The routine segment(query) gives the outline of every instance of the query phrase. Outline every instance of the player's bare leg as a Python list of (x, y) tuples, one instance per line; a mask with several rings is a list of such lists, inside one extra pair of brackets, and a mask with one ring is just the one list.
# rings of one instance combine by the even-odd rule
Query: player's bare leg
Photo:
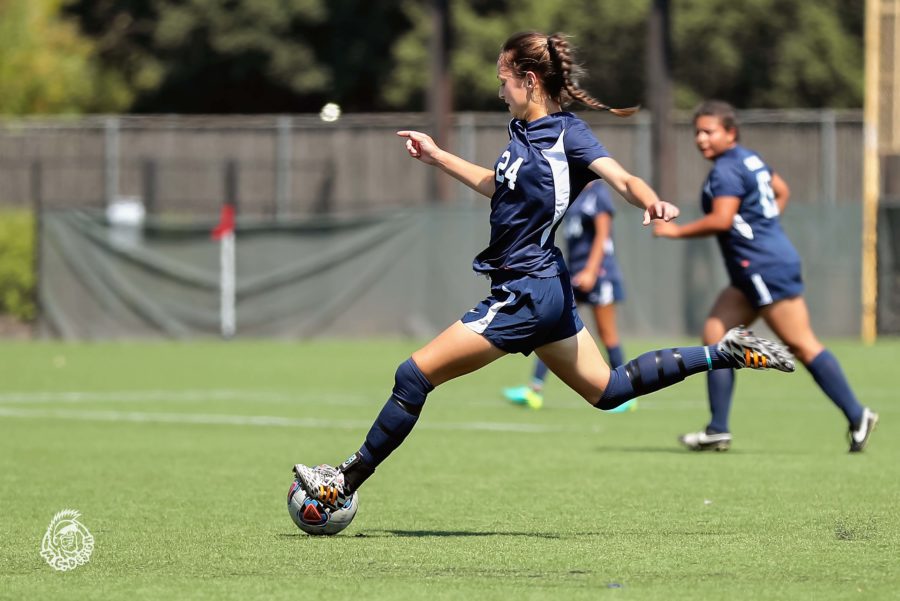
[(844, 414), (848, 421), (849, 451), (854, 453), (864, 450), (879, 419), (879, 415), (858, 401), (837, 360), (819, 341), (811, 327), (807, 305), (803, 297), (799, 296), (793, 298), (780, 300), (763, 309), (762, 316), (775, 333), (788, 345), (810, 372), (818, 385)]
[(712, 307), (705, 322), (702, 339), (704, 344), (710, 345), (715, 344), (722, 339), (727, 331), (739, 325), (750, 326), (758, 318), (758, 313), (740, 290), (731, 285), (722, 290)]
[(820, 353), (825, 349), (812, 330), (807, 306), (803, 297), (799, 296), (789, 299), (780, 300), (762, 309), (761, 313), (764, 320), (775, 333), (791, 350), (794, 355), (807, 366)]
[(608, 349), (618, 347), (620, 343), (616, 319), (616, 307), (613, 303), (606, 305), (593, 305), (593, 313), (597, 324), (598, 336), (603, 346)]
[(592, 405), (596, 404), (605, 389), (610, 376), (610, 370), (588, 329), (583, 327), (576, 335), (538, 348), (535, 352), (555, 375)]
[(412, 359), (434, 387), (460, 376), (473, 372), (508, 354), (497, 348), (481, 335), (472, 331), (459, 320), (445, 330), (425, 346), (413, 353)]
[(614, 409), (632, 398), (653, 392), (681, 381), (689, 375), (715, 370), (748, 368), (757, 369), (773, 369), (789, 372), (794, 371), (793, 358), (784, 345), (755, 336), (744, 328), (733, 328), (714, 346), (671, 348), (645, 353), (613, 370), (609, 369), (588, 332), (583, 328), (577, 335), (540, 347), (537, 351), (540, 357), (556, 375), (595, 407), (605, 410)]

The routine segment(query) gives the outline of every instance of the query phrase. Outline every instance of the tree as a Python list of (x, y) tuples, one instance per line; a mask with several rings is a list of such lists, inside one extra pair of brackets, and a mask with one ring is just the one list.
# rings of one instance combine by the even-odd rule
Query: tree
[(54, 113), (75, 113), (93, 111), (115, 111), (127, 106), (131, 99), (127, 90), (115, 76), (102, 70), (96, 59), (92, 42), (79, 34), (77, 26), (62, 19), (60, 15), (61, 0), (0, 0), (0, 90), (0, 113), (13, 114)]
[[(860, 107), (862, 100), (862, 33), (864, 0), (747, 0), (737, 3), (730, 0), (672, 0), (675, 102), (679, 108), (691, 108), (702, 98), (715, 97), (730, 101), (738, 107)], [(455, 84), (455, 107), (459, 110), (496, 110), (494, 67), (501, 42), (516, 31), (536, 29), (549, 33), (563, 31), (571, 34), (579, 56), (589, 70), (582, 87), (610, 105), (644, 104), (644, 51), (649, 0), (623, 0), (548, 2), (541, 0), (451, 0), (455, 37), (452, 67)], [(391, 106), (422, 108), (424, 88), (428, 83), (428, 40), (431, 26), (426, 2), (407, 0), (403, 7), (413, 26), (395, 45), (396, 66), (383, 96)]]
[(676, 104), (685, 108), (693, 106), (702, 98), (715, 97), (727, 100), (739, 107), (770, 108), (793, 107), (859, 107), (862, 103), (862, 47), (864, 0), (746, 0), (738, 5), (728, 0), (674, 0), (673, 18), (675, 55)]
[[(423, 110), (429, 80), (430, 0), (132, 0), (69, 0), (66, 9), (95, 42), (101, 63), (127, 85), (134, 98), (131, 111), (147, 112), (314, 112), (330, 100), (354, 111)], [(742, 0), (671, 0), (676, 106), (689, 109), (701, 98), (716, 96), (742, 107), (859, 107), (862, 96), (862, 32), (864, 0)], [(454, 81), (454, 107), (458, 110), (503, 110), (496, 96), (495, 64), (501, 43), (513, 32), (532, 29), (569, 33), (588, 72), (581, 85), (603, 102), (615, 106), (645, 105), (644, 64), (649, 0), (568, 0), (564, 3), (536, 0), (450, 0), (454, 41), (451, 64)], [(39, 4), (57, 4), (64, 0), (34, 0)], [(0, 0), (19, 5), (31, 4), (24, 0)]]
[[(450, 0), (454, 38), (452, 61), (455, 91), (454, 105), (457, 110), (503, 110), (497, 98), (496, 60), (502, 43), (512, 34), (518, 31), (537, 29), (549, 34), (559, 31), (569, 34), (588, 73), (581, 86), (610, 105), (631, 105), (643, 102), (645, 23), (649, 0), (570, 0), (564, 3), (541, 0), (498, 1), (476, 0)], [(423, 108), (424, 89), (428, 82), (428, 38), (431, 29), (427, 3), (408, 0), (403, 7), (414, 27), (395, 44), (395, 65), (389, 85), (383, 91), (385, 100), (394, 107)]]
[(68, 9), (80, 19), (84, 30), (101, 41), (105, 60), (123, 74), (138, 96), (132, 110), (140, 112), (297, 112), (318, 110), (325, 101), (337, 101), (349, 109), (372, 110), (379, 108), (377, 90), (391, 64), (389, 51), (394, 29), (405, 25), (401, 13), (389, 3), (342, 0), (110, 0), (76, 0)]

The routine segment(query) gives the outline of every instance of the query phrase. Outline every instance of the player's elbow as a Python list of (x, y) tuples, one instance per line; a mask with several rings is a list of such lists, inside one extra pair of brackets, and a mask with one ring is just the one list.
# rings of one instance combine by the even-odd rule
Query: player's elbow
[(709, 225), (715, 234), (722, 233), (729, 231), (732, 227), (733, 223), (733, 218), (728, 218), (720, 216), (716, 216), (710, 220)]

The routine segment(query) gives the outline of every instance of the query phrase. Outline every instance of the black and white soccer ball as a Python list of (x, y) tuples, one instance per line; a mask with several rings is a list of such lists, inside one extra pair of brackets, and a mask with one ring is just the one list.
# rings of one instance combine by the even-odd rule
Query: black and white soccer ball
[(299, 481), (295, 480), (290, 487), (287, 504), (289, 513), (294, 523), (304, 532), (310, 535), (331, 535), (339, 533), (349, 525), (356, 515), (358, 508), (358, 493), (354, 493), (350, 499), (341, 508), (332, 510), (316, 500), (308, 496)]

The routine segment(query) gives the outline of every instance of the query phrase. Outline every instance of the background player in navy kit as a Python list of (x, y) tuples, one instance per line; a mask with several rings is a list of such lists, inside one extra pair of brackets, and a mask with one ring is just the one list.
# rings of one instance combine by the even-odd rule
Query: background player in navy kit
[(611, 158), (583, 121), (560, 108), (573, 98), (588, 106), (627, 115), (634, 111), (611, 109), (578, 88), (572, 50), (564, 37), (530, 33), (516, 34), (505, 43), (497, 62), (500, 96), (513, 115), (508, 128), (510, 143), (490, 170), (440, 149), (427, 134), (400, 130), (410, 157), (438, 167), (491, 200), (491, 244), (474, 259), (473, 268), (491, 279), (491, 295), (399, 366), (393, 390), (358, 451), (337, 468), (326, 466), (318, 470), (297, 463), (293, 473), (309, 495), (331, 507), (340, 507), (403, 441), (416, 424), (429, 392), (442, 383), (477, 370), (509, 353), (534, 351), (560, 379), (597, 408), (609, 410), (635, 397), (677, 383), (689, 375), (713, 369), (766, 366), (793, 372), (793, 360), (782, 345), (754, 337), (748, 331), (733, 329), (716, 345), (649, 352), (611, 371), (577, 314), (569, 276), (560, 250), (554, 246), (554, 233), (572, 198), (577, 197), (587, 183), (600, 176), (630, 203), (644, 210), (643, 224), (677, 217), (678, 208), (661, 200), (641, 179), (630, 174)]
[[(801, 259), (782, 229), (778, 217), (788, 203), (789, 189), (783, 179), (766, 165), (758, 155), (738, 143), (739, 131), (734, 109), (725, 102), (711, 100), (699, 105), (694, 116), (696, 145), (703, 156), (715, 162), (702, 190), (702, 207), (705, 217), (687, 224), (662, 223), (653, 228), (657, 237), (684, 238), (716, 235), (731, 283), (717, 298), (705, 323), (703, 341), (716, 341), (730, 328), (740, 324), (750, 324), (760, 316), (808, 369), (817, 383), (848, 419), (851, 452), (863, 451), (879, 416), (859, 403), (848, 383), (837, 360), (817, 339), (810, 325), (807, 306), (802, 295)], [(726, 450), (732, 441), (728, 421), (735, 376), (732, 370), (719, 370), (708, 374), (708, 392), (712, 419), (705, 430), (683, 435), (678, 440), (693, 450)]]
[[(566, 261), (572, 276), (572, 284), (576, 303), (590, 305), (595, 321), (598, 335), (607, 352), (609, 367), (614, 368), (622, 364), (624, 359), (616, 322), (616, 303), (623, 301), (625, 296), (619, 267), (616, 260), (612, 232), (612, 225), (615, 209), (607, 186), (599, 181), (589, 183), (571, 205), (563, 221), (562, 230), (567, 246)], [(513, 403), (537, 409), (543, 406), (543, 389), (548, 371), (547, 366), (538, 357), (536, 361), (530, 385), (503, 389), (504, 396)], [(610, 411), (618, 412), (636, 409), (637, 400), (633, 399)]]

